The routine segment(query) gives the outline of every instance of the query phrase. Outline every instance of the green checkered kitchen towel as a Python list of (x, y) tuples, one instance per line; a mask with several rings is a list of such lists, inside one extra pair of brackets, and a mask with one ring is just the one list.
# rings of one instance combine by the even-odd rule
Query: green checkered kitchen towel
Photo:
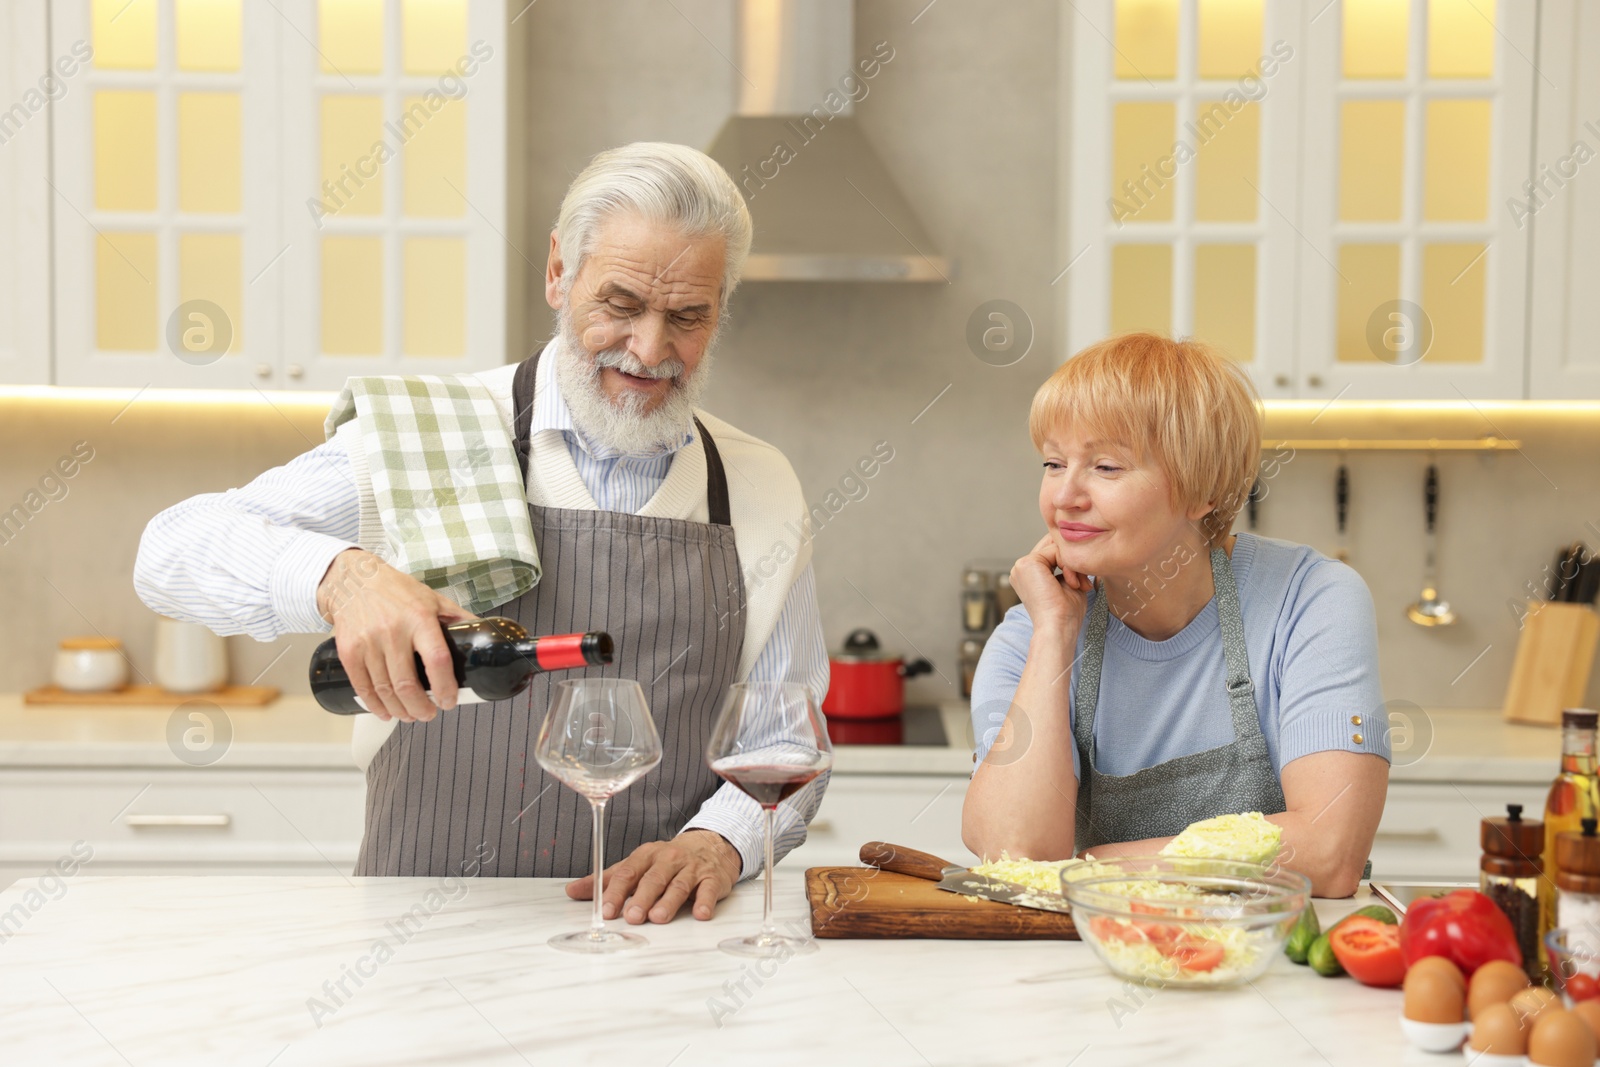
[(520, 596), (540, 580), (541, 566), (528, 513), (525, 487), (512, 441), (492, 393), (480, 382), (463, 376), (357, 376), (349, 379), (325, 421), (325, 435), (331, 439), (339, 425), (355, 417), (370, 477), (378, 516), (387, 544), (386, 561), (432, 588), (446, 593), (475, 615)]

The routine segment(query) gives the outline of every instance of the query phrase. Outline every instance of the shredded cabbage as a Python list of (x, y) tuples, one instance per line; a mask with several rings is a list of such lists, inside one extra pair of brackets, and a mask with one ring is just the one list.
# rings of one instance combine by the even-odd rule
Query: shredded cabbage
[(1209, 985), (1227, 984), (1249, 975), (1255, 970), (1265, 952), (1273, 952), (1276, 946), (1276, 936), (1270, 928), (1253, 930), (1224, 926), (1203, 926), (1184, 929), (1184, 939), (1192, 944), (1212, 942), (1222, 946), (1222, 961), (1210, 970), (1186, 970), (1157, 944), (1147, 940), (1095, 936), (1092, 926), (1089, 933), (1117, 972), (1137, 979), (1158, 983)]
[(1058, 861), (1034, 861), (1023, 858), (1011, 859), (1008, 854), (1002, 853), (1002, 858), (975, 865), (969, 869), (972, 873), (996, 880), (1019, 885), (1031, 890), (1056, 893), (1060, 893), (1062, 882), (1062, 871), (1069, 867), (1084, 865), (1083, 861), (1070, 858)]
[(1161, 850), (1160, 854), (1166, 856), (1243, 861), (1269, 865), (1277, 855), (1281, 842), (1282, 829), (1257, 812), (1221, 816), (1192, 823)]

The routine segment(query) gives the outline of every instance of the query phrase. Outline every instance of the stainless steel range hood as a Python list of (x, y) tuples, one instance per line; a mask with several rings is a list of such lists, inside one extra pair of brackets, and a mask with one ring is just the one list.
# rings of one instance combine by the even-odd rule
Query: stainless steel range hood
[[(857, 57), (853, 45), (853, 0), (737, 0), (737, 109), (706, 151), (728, 171), (745, 196), (754, 224), (753, 248), (742, 277), (750, 281), (949, 281), (952, 264), (934, 251), (931, 240), (860, 129), (853, 114), (853, 101), (871, 94), (877, 79), (893, 76), (892, 60), (869, 52)], [(857, 63), (867, 60), (872, 78)]]

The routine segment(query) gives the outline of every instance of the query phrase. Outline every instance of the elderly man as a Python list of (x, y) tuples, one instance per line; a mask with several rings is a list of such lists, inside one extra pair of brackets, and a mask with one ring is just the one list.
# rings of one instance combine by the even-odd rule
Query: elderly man
[[(769, 557), (789, 524), (804, 525), (805, 507), (797, 479), (781, 452), (695, 407), (709, 379), (714, 343), (751, 242), (751, 220), (734, 183), (713, 160), (686, 146), (641, 142), (599, 154), (570, 185), (550, 240), (544, 295), (560, 322), (556, 337), (529, 360), (475, 375), (492, 392), (523, 467), (529, 513), (545, 574), (536, 586), (491, 613), (514, 617), (534, 631), (608, 629), (618, 636), (617, 672), (642, 683), (665, 745), (661, 767), (609, 806), (603, 911), (633, 923), (669, 921), (691, 898), (693, 915), (706, 920), (736, 881), (761, 870), (762, 824), (759, 806), (705, 767), (704, 743), (729, 683), (742, 680), (795, 681), (825, 690), (828, 666), (805, 545), (746, 590), (739, 561)], [(141, 543), (134, 583), (145, 603), (162, 614), (269, 641), (286, 632), (331, 631), (358, 693), (377, 719), (357, 724), (392, 731), (370, 746), (365, 834), (356, 874), (445, 876), (488, 854), (484, 875), (573, 877), (590, 869), (588, 808), (539, 770), (532, 749), (553, 682), (546, 674), (511, 702), (455, 706), (456, 690), (439, 622), (472, 617), (452, 600), (380, 560), (361, 542), (363, 500), (347, 442), (338, 435), (238, 490), (189, 498), (152, 519)], [(778, 856), (799, 844), (822, 796), (820, 779), (781, 808)], [(593, 875), (569, 883), (569, 896), (589, 899)], [(413, 650), (425, 661), (428, 679), (414, 677)]]

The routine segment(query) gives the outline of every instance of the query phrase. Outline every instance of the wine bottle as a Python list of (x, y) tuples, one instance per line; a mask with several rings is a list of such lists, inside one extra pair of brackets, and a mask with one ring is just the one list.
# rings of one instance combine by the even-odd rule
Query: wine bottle
[[(614, 642), (608, 633), (594, 632), (533, 637), (521, 624), (505, 617), (489, 617), (441, 625), (450, 652), (458, 691), (458, 705), (508, 699), (526, 689), (536, 673), (612, 663)], [(310, 685), (313, 696), (325, 710), (338, 714), (351, 715), (369, 711), (356, 692), (337, 652), (335, 639), (329, 639), (316, 648), (310, 662)], [(427, 686), (427, 676), (420, 654), (412, 653), (418, 680)]]

